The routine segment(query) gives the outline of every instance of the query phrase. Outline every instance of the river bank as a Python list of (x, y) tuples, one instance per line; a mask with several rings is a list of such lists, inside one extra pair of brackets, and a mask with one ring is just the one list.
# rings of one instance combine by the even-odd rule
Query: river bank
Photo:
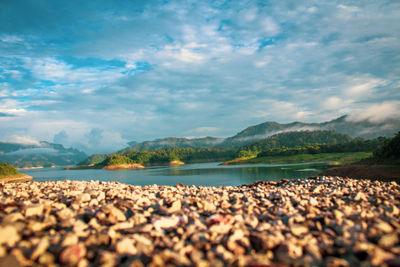
[(168, 264), (186, 266), (224, 266), (228, 265), (249, 266), (280, 264), (289, 265), (344, 266), (398, 264), (400, 224), (400, 186), (396, 183), (326, 177), (259, 183), (235, 187), (155, 186), (136, 186), (112, 182), (77, 182), (69, 181), (47, 182), (0, 183), (0, 262), (19, 262), (22, 266), (59, 264), (84, 266), (105, 264), (109, 265), (164, 266)]
[(400, 165), (384, 164), (368, 164), (356, 163), (354, 164), (347, 164), (343, 166), (340, 166), (327, 169), (322, 172), (321, 175), (337, 176), (341, 176), (353, 178), (375, 179), (388, 180), (393, 180), (400, 181)]
[(32, 179), (33, 177), (30, 176), (25, 174), (19, 173), (15, 175), (11, 175), (1, 176), (0, 178), (0, 182), (7, 182), (20, 181), (24, 181)]
[(250, 164), (275, 164), (290, 163), (313, 162), (332, 162), (332, 165), (336, 165), (358, 161), (369, 157), (373, 154), (369, 152), (348, 152), (346, 153), (330, 153), (308, 154), (303, 154), (283, 156), (252, 157), (250, 158), (238, 158), (228, 161), (222, 163), (221, 165), (227, 165)]

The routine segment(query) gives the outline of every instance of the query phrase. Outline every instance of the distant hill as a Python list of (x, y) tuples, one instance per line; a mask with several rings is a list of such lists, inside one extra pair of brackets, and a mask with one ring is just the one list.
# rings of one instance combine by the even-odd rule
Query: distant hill
[(346, 134), (339, 133), (335, 131), (296, 131), (294, 132), (287, 132), (276, 134), (267, 138), (261, 140), (254, 143), (248, 144), (244, 146), (239, 149), (241, 151), (250, 151), (256, 153), (272, 149), (285, 147), (288, 148), (301, 147), (309, 145), (318, 144), (337, 144), (351, 142), (354, 138)]
[(301, 131), (307, 130), (311, 131), (320, 130), (330, 130), (349, 135), (353, 137), (360, 137), (368, 139), (376, 138), (380, 136), (391, 137), (400, 130), (400, 120), (388, 120), (384, 122), (380, 122), (374, 123), (366, 120), (360, 121), (351, 121), (346, 115), (330, 121), (319, 123), (312, 123), (294, 122), (285, 124), (281, 124), (276, 122), (267, 122), (253, 126), (247, 128), (235, 135), (224, 140), (221, 146), (228, 147), (239, 147), (253, 142), (259, 140), (264, 139), (275, 134), (286, 132)]
[(107, 158), (107, 154), (93, 154), (84, 160), (78, 163), (77, 165), (83, 166), (94, 165), (98, 164), (102, 162)]
[(8, 163), (20, 168), (29, 167), (45, 167), (52, 166), (73, 165), (85, 159), (87, 156), (84, 152), (71, 148), (66, 149), (61, 145), (42, 141), (37, 145), (28, 144), (30, 145), (4, 142), (0, 142), (0, 161)]
[(194, 149), (210, 147), (220, 147), (237, 149), (248, 144), (250, 144), (276, 134), (287, 132), (300, 131), (332, 130), (341, 133), (349, 135), (352, 137), (360, 137), (370, 139), (381, 136), (392, 137), (400, 130), (400, 119), (393, 119), (382, 122), (371, 122), (367, 120), (357, 121), (353, 121), (346, 115), (330, 121), (319, 123), (311, 123), (295, 122), (284, 124), (276, 122), (266, 122), (256, 125), (248, 127), (231, 137), (225, 138), (219, 138), (211, 137), (188, 139), (190, 138), (174, 138), (174, 137), (159, 139), (152, 141), (147, 141), (139, 143), (132, 142), (130, 146), (120, 151), (120, 153), (143, 150), (153, 150), (170, 148), (174, 147), (183, 148), (194, 148)]
[(171, 137), (169, 138), (157, 139), (153, 141), (146, 141), (141, 143), (137, 143), (122, 150), (117, 153), (123, 153), (143, 150), (152, 151), (160, 149), (177, 148), (191, 148), (196, 149), (210, 147), (215, 147), (225, 140), (222, 138), (209, 137), (199, 138), (195, 138), (191, 139), (187, 138), (179, 138)]

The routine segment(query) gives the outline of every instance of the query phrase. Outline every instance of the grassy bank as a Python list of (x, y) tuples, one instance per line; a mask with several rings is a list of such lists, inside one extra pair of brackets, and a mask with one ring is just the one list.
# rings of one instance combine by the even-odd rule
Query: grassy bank
[(33, 177), (17, 172), (15, 168), (15, 167), (7, 163), (0, 162), (0, 181), (5, 181), (24, 180), (30, 179)]
[(258, 163), (274, 164), (285, 163), (310, 162), (314, 162), (329, 161), (336, 164), (341, 164), (353, 162), (361, 160), (369, 157), (373, 154), (370, 152), (349, 152), (347, 153), (331, 153), (309, 154), (302, 154), (286, 156), (272, 156), (262, 157), (244, 158), (240, 158), (225, 162), (221, 165), (251, 164)]

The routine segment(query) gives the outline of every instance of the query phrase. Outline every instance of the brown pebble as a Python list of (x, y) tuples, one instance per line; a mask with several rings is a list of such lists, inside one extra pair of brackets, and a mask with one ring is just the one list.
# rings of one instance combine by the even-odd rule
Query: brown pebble
[(86, 247), (81, 243), (73, 245), (72, 245), (65, 248), (62, 252), (59, 257), (60, 262), (64, 264), (77, 264), (86, 254)]

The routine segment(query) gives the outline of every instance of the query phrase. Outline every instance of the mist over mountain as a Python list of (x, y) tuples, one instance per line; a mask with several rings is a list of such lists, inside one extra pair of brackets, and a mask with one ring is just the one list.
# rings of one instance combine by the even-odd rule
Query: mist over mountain
[(202, 138), (178, 138), (172, 137), (159, 139), (137, 143), (122, 150), (120, 152), (126, 152), (144, 150), (155, 150), (176, 147), (183, 148), (187, 147), (194, 148), (215, 147), (238, 148), (243, 146), (269, 137), (276, 134), (280, 133), (298, 131), (307, 131), (330, 130), (334, 131), (354, 137), (361, 137), (367, 139), (375, 138), (380, 136), (389, 137), (393, 137), (400, 129), (400, 119), (393, 118), (381, 121), (371, 121), (366, 119), (360, 120), (356, 120), (346, 115), (333, 120), (319, 123), (313, 123), (295, 122), (283, 124), (281, 123), (268, 121), (254, 126), (250, 126), (231, 137), (225, 138), (208, 137)]
[(62, 145), (42, 141), (37, 144), (24, 144), (4, 142), (0, 142), (0, 161), (12, 164), (17, 167), (43, 167), (52, 166), (73, 165), (81, 161), (87, 157), (85, 153), (79, 150), (72, 148), (66, 148)]

